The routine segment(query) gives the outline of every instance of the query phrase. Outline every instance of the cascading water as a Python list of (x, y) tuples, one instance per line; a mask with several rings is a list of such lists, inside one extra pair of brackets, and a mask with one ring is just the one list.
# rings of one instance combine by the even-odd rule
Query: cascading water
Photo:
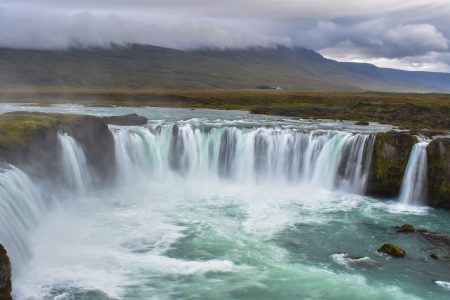
[[(11, 257), (14, 274), (20, 273), (31, 256), (32, 252), (30, 248), (29, 234), (37, 227), (45, 214), (49, 211), (52, 197), (51, 193), (47, 193), (45, 198), (40, 187), (33, 182), (23, 171), (11, 165), (7, 165), (0, 168), (0, 241), (6, 248)], [(58, 137), (62, 170), (62, 175), (70, 193), (83, 193), (88, 189), (90, 181), (85, 156), (81, 148), (72, 137), (62, 132)]]
[(30, 231), (38, 225), (43, 214), (48, 210), (48, 206), (38, 189), (24, 172), (12, 166), (8, 166), (0, 168), (0, 242), (4, 244), (11, 257), (14, 273), (23, 268), (31, 255), (31, 250), (29, 246), (29, 237)]
[(189, 124), (166, 124), (148, 128), (138, 127), (128, 128), (112, 127), (116, 145), (116, 155), (120, 173), (127, 177), (138, 172), (146, 172), (160, 178), (169, 172), (196, 178), (220, 178), (242, 182), (307, 182), (331, 189), (340, 188), (353, 192), (363, 192), (366, 182), (373, 143), (373, 136), (366, 134), (356, 134), (334, 131), (319, 131), (304, 132), (291, 129), (272, 128), (196, 127)]
[(403, 179), (400, 192), (400, 202), (409, 205), (423, 205), (426, 198), (427, 186), (427, 154), (426, 149), (429, 143), (426, 139), (420, 138), (419, 142), (414, 145), (410, 155)]
[(66, 133), (58, 133), (58, 142), (60, 146), (64, 183), (68, 185), (71, 188), (76, 190), (77, 192), (82, 193), (86, 192), (88, 189), (91, 181), (89, 172), (87, 167), (85, 154), (82, 149), (73, 138)]

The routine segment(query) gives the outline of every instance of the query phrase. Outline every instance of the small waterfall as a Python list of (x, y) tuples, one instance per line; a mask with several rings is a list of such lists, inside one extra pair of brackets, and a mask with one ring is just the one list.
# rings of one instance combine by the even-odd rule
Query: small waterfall
[(430, 142), (420, 138), (419, 142), (415, 144), (411, 152), (402, 182), (400, 193), (400, 202), (409, 205), (419, 205), (424, 204), (426, 198), (427, 188), (427, 155), (426, 148)]
[(70, 187), (70, 188), (74, 189), (80, 193), (86, 192), (91, 182), (89, 173), (86, 162), (86, 158), (84, 153), (82, 149), (73, 138), (66, 133), (58, 133), (58, 142), (60, 147), (61, 153), (62, 167), (64, 183)]
[(0, 167), (0, 241), (6, 248), (11, 258), (14, 273), (23, 268), (31, 255), (31, 250), (29, 247), (29, 232), (37, 226), (42, 216), (48, 209), (47, 205), (42, 196), (39, 189), (35, 186), (28, 176), (20, 170), (12, 166)]
[(335, 131), (317, 131), (305, 132), (294, 129), (272, 128), (261, 127), (257, 128), (219, 127), (196, 126), (182, 122), (175, 124), (164, 124), (148, 128), (140, 127), (123, 128), (119, 127), (111, 127), (115, 139), (117, 164), (124, 177), (134, 176), (139, 173), (150, 174), (154, 177), (162, 178), (169, 172), (186, 177), (227, 179), (242, 182), (291, 182), (310, 183), (331, 189), (340, 188), (353, 192), (364, 192), (373, 146), (373, 136), (366, 134), (357, 134)]

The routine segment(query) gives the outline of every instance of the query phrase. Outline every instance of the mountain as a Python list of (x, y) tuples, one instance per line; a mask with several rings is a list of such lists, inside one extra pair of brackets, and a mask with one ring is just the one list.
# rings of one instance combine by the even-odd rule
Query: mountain
[(279, 87), (283, 89), (310, 91), (368, 91), (423, 92), (450, 92), (450, 73), (414, 72), (380, 68), (367, 64), (339, 62), (325, 58), (316, 52), (302, 48), (289, 48), (283, 47), (222, 50), (208, 49), (184, 51), (153, 46), (136, 45), (101, 48), (57, 50), (36, 50), (0, 48), (0, 87), (57, 87), (112, 88), (189, 89), (254, 89), (258, 87)]

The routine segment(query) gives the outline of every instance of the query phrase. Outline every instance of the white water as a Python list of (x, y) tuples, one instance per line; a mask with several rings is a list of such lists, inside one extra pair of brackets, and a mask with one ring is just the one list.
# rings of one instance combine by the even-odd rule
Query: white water
[(159, 179), (176, 174), (187, 178), (227, 180), (248, 183), (280, 182), (289, 183), (306, 183), (330, 189), (339, 188), (348, 192), (359, 193), (363, 192), (368, 174), (373, 142), (373, 136), (366, 134), (357, 134), (333, 131), (321, 131), (303, 132), (290, 129), (271, 128), (201, 127), (181, 123), (159, 125), (149, 128), (138, 127), (132, 128), (112, 127), (115, 139), (117, 163), (122, 180), (129, 179), (138, 174), (145, 174), (152, 179)]
[(20, 272), (30, 258), (32, 254), (29, 244), (29, 236), (31, 232), (39, 223), (42, 217), (48, 211), (48, 206), (41, 194), (40, 190), (37, 188), (26, 174), (20, 170), (12, 166), (7, 166), (0, 169), (0, 242), (3, 243), (11, 258), (14, 273)]
[(91, 183), (90, 176), (86, 162), (86, 158), (84, 152), (74, 139), (66, 133), (58, 133), (58, 142), (60, 147), (62, 171), (64, 183), (70, 188), (80, 193), (85, 193), (88, 189)]
[[(32, 250), (30, 244), (30, 236), (48, 213), (53, 204), (53, 190), (44, 192), (42, 188), (31, 180), (23, 171), (11, 165), (7, 165), (0, 168), (0, 241), (7, 249), (12, 261), (14, 275), (20, 274), (26, 266), (28, 261), (32, 256)], [(88, 190), (90, 183), (90, 177), (87, 166), (85, 156), (81, 148), (74, 139), (65, 133), (60, 133), (58, 136), (60, 165), (62, 166), (62, 181), (65, 187), (66, 194), (77, 194), (84, 193)], [(58, 200), (62, 197), (54, 197)]]
[(407, 205), (424, 205), (426, 200), (427, 186), (427, 154), (426, 149), (429, 143), (430, 142), (421, 138), (419, 142), (415, 144), (411, 152), (402, 182), (400, 193), (400, 202)]

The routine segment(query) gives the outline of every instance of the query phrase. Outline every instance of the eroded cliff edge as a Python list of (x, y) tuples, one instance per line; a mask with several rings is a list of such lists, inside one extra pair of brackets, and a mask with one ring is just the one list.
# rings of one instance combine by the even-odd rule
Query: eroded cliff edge
[(0, 300), (12, 300), (11, 291), (12, 293), (11, 272), (11, 266), (9, 258), (6, 251), (4, 247), (0, 244)]
[(439, 138), (432, 141), (427, 148), (428, 172), (428, 204), (433, 207), (437, 207), (446, 209), (450, 209), (450, 138)]

